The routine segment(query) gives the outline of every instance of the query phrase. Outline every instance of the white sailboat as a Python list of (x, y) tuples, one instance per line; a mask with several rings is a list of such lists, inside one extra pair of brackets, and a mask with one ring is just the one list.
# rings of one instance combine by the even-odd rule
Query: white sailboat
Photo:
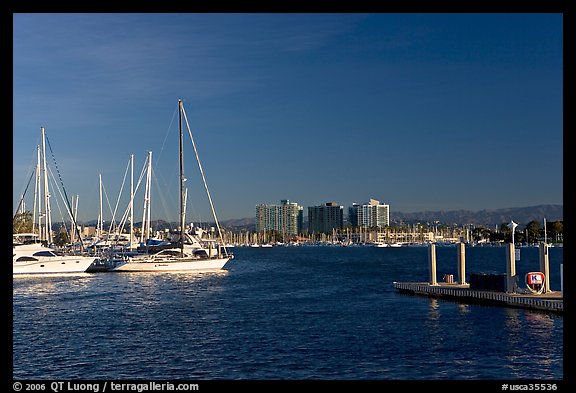
[[(179, 116), (180, 160), (180, 235), (177, 243), (179, 247), (166, 248), (154, 254), (147, 254), (128, 257), (127, 262), (117, 266), (111, 271), (122, 272), (162, 272), (219, 270), (234, 256), (225, 249), (221, 231), (196, 148), (183, 106), (182, 101), (178, 99)], [(222, 245), (218, 245), (213, 242), (209, 242), (207, 247), (200, 246), (202, 240), (200, 236), (185, 233), (185, 203), (183, 147), (183, 140), (182, 123), (185, 119), (194, 149), (197, 161), (207, 194), (218, 231), (220, 241)]]
[[(38, 229), (40, 235), (34, 232), (30, 233), (19, 233), (13, 234), (13, 275), (62, 274), (71, 274), (86, 273), (89, 268), (98, 258), (80, 255), (63, 254), (53, 248), (47, 246), (41, 243), (49, 244), (52, 242), (50, 196), (46, 159), (45, 138), (45, 128), (41, 127), (41, 147), (38, 145), (38, 160), (36, 168), (36, 188), (34, 197), (33, 230), (35, 230), (36, 207), (38, 210)], [(46, 220), (43, 227), (41, 223), (42, 219)], [(73, 217), (71, 211), (68, 212)]]

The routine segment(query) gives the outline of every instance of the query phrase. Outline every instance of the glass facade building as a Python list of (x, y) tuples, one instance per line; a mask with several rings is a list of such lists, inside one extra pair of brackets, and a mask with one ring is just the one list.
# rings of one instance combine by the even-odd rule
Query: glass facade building
[(260, 204), (256, 206), (256, 231), (258, 232), (274, 230), (283, 235), (296, 235), (302, 232), (303, 224), (303, 207), (288, 200), (282, 200), (280, 205)]

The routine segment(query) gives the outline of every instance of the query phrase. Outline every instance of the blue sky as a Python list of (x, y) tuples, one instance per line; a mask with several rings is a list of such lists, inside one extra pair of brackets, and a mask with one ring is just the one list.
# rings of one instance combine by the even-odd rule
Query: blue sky
[[(18, 14), (14, 15), (13, 58), (13, 198), (14, 212), (36, 162), (36, 147), (40, 142), (40, 127), (44, 126), (67, 194), (79, 196), (79, 221), (97, 218), (99, 206), (99, 173), (105, 188), (104, 218), (109, 221), (118, 202), (117, 220), (128, 206), (128, 182), (119, 194), (130, 155), (134, 154), (136, 181), (148, 151), (153, 151), (152, 218), (178, 220), (178, 132), (175, 117), (178, 97), (183, 100), (219, 219), (254, 217), (256, 204), (289, 199), (306, 207), (332, 201), (347, 206), (374, 198), (391, 205), (391, 213), (431, 210), (476, 210), (563, 203), (563, 46), (561, 14), (347, 14), (341, 13), (321, 14), (128, 14)], [(188, 221), (208, 221), (211, 217), (189, 138), (185, 139), (186, 176), (189, 189)], [(143, 184), (135, 197), (137, 219), (142, 212)], [(32, 184), (26, 198), (28, 210), (32, 209)], [(53, 222), (61, 219), (53, 201)]]

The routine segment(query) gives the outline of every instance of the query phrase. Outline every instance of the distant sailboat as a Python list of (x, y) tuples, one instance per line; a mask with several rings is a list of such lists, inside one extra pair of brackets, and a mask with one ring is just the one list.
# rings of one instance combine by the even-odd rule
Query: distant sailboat
[(373, 246), (379, 248), (384, 248), (388, 247), (388, 244), (383, 242), (375, 242), (374, 241)]
[[(183, 106), (182, 101), (178, 99), (179, 117), (180, 161), (180, 234), (175, 247), (166, 248), (156, 253), (132, 256), (128, 257), (127, 262), (114, 267), (112, 271), (125, 272), (153, 272), (186, 271), (220, 270), (234, 256), (226, 250), (219, 224), (196, 148)], [(218, 231), (220, 244), (214, 241), (209, 241), (207, 246), (203, 246), (206, 242), (197, 234), (188, 234), (185, 230), (185, 203), (183, 147), (183, 140), (182, 123), (185, 120), (193, 145), (197, 161), (207, 194)]]

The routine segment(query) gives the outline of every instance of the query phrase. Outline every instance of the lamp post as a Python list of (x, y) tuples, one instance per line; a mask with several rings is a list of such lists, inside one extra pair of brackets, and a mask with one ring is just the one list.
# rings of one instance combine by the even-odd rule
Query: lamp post
[(511, 229), (512, 237), (512, 244), (514, 244), (514, 236), (515, 228), (519, 225), (512, 220), (511, 221), (508, 225)]
[(514, 232), (517, 225), (513, 220), (507, 225), (511, 228), (512, 234), (512, 242), (508, 245), (507, 254), (506, 275), (507, 277), (506, 292), (513, 293), (515, 290), (516, 271), (515, 266), (516, 258), (515, 253), (514, 236)]

